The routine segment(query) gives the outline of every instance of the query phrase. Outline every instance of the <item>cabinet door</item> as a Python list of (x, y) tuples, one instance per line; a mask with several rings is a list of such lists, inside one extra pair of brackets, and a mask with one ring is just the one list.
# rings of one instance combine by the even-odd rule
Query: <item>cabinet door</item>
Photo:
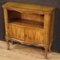
[(10, 38), (16, 38), (16, 25), (11, 23), (10, 23), (8, 27), (8, 34)]
[(16, 38), (19, 40), (24, 41), (24, 27), (23, 27), (20, 25), (16, 25)]
[(8, 35), (11, 39), (13, 35), (12, 34), (12, 25), (10, 23), (8, 26)]
[(29, 44), (33, 44), (33, 43), (35, 39), (35, 32), (33, 28), (26, 28), (25, 31), (25, 43)]
[(24, 38), (24, 28), (22, 26), (12, 23), (9, 25), (9, 33), (8, 33), (10, 38), (19, 39), (17, 40), (22, 40), (23, 42)]
[(12, 33), (12, 38), (15, 38), (16, 40), (16, 24), (11, 23), (11, 30), (13, 30), (9, 33)]
[(36, 29), (35, 38), (35, 44), (43, 44), (44, 42), (43, 38), (44, 36), (43, 29)]

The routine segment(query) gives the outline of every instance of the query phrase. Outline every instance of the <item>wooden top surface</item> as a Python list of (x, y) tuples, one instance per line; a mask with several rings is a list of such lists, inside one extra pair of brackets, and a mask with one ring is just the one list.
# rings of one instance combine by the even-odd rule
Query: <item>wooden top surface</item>
[(54, 10), (55, 8), (48, 6), (43, 6), (32, 4), (25, 4), (13, 2), (8, 2), (2, 6), (4, 7), (2, 8), (7, 8), (12, 7), (16, 8), (20, 9), (18, 8), (30, 9), (40, 10), (45, 11), (50, 11), (50, 12)]

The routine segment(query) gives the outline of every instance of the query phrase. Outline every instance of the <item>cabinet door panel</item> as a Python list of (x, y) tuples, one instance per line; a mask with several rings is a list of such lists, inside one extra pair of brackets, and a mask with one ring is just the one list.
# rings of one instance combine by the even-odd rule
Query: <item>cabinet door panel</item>
[(10, 23), (8, 27), (8, 34), (10, 38), (16, 38), (16, 25), (11, 23)]
[(11, 30), (12, 28), (11, 34), (12, 32), (12, 38), (16, 38), (16, 25), (15, 24), (11, 24)]
[(8, 27), (8, 35), (11, 39), (12, 37), (12, 27), (11, 26), (13, 25), (9, 24)]
[(35, 44), (43, 44), (43, 37), (44, 35), (43, 30), (39, 29), (36, 29), (35, 41)]
[(24, 40), (24, 28), (22, 26), (15, 24), (9, 24), (9, 32), (8, 33), (10, 38), (12, 38), (20, 40)]
[(17, 39), (24, 41), (22, 40), (24, 40), (24, 27), (23, 27), (19, 25), (15, 26), (18, 28), (16, 28), (17, 30), (17, 34), (16, 32), (17, 36), (16, 35)]
[(35, 33), (33, 28), (26, 28), (25, 31), (25, 43), (33, 44), (35, 37)]

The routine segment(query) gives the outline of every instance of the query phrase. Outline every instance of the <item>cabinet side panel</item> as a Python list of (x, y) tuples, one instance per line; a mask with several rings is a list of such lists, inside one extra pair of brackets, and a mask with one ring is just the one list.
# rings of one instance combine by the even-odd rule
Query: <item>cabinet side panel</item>
[(5, 37), (7, 41), (8, 39), (7, 40), (8, 36), (8, 13), (6, 8), (3, 8), (4, 12), (4, 17), (5, 29)]
[(49, 39), (50, 33), (50, 27), (51, 19), (51, 15), (49, 14), (45, 14), (44, 19), (44, 40), (45, 38), (44, 43), (48, 45), (49, 44), (49, 40), (51, 39)]

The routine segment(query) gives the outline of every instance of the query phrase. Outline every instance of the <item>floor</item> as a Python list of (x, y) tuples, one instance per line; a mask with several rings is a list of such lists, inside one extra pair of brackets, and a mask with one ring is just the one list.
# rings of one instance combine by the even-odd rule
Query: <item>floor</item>
[(60, 60), (60, 54), (55, 52), (52, 52), (48, 54), (48, 59), (45, 59), (44, 56), (44, 52), (39, 48), (29, 46), (25, 46), (20, 44), (15, 44), (13, 45), (9, 44), (11, 45), (10, 48), (12, 49), (8, 50), (6, 48), (6, 42), (4, 41), (0, 41), (0, 60)]

